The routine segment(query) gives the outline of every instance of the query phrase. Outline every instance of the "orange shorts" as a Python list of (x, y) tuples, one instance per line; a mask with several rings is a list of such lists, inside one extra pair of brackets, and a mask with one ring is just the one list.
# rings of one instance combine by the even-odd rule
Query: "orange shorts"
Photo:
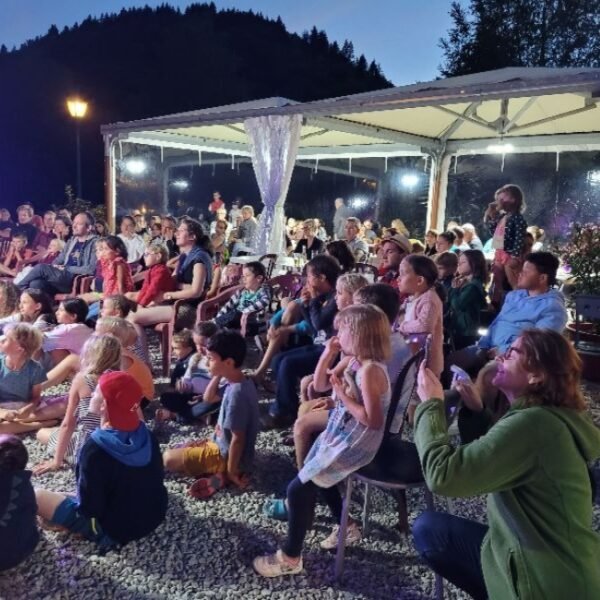
[(227, 460), (221, 454), (218, 445), (212, 441), (208, 440), (196, 446), (184, 448), (183, 457), (183, 462), (185, 473), (191, 476), (198, 477), (202, 475), (226, 472), (227, 468)]

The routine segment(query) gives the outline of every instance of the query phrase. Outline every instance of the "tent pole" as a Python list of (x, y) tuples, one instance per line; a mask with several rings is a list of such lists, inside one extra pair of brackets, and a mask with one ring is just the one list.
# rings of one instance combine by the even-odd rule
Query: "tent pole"
[(432, 154), (432, 166), (430, 176), (429, 194), (427, 220), (426, 230), (433, 228), (443, 230), (444, 224), (448, 178), (452, 155), (441, 152)]
[(104, 179), (105, 210), (107, 222), (110, 230), (114, 232), (115, 222), (114, 216), (115, 212), (114, 207), (115, 200), (113, 192), (115, 185), (114, 163), (112, 159), (112, 136), (108, 135), (104, 135), (104, 170), (105, 174)]

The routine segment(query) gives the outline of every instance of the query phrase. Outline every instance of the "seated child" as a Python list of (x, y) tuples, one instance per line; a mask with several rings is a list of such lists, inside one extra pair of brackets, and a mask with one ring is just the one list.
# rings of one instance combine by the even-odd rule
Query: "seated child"
[(97, 290), (80, 296), (84, 300), (89, 303), (94, 303), (102, 299), (103, 297), (118, 294), (124, 294), (128, 292), (133, 291), (134, 287), (130, 268), (127, 262), (127, 249), (122, 239), (117, 236), (110, 235), (99, 240), (96, 247), (97, 253), (101, 267), (102, 291)]
[(17, 274), (14, 279), (14, 283), (19, 283), (33, 268), (33, 264), (52, 264), (64, 248), (65, 242), (57, 238), (50, 240), (48, 247), (34, 255), (24, 261), (25, 266)]
[(168, 249), (162, 244), (158, 243), (152, 243), (145, 252), (144, 257), (145, 264), (147, 268), (146, 274), (140, 291), (131, 291), (126, 294), (127, 298), (132, 301), (143, 307), (156, 305), (162, 302), (164, 293), (176, 290), (176, 284), (171, 271), (166, 264), (169, 257)]
[(435, 256), (434, 261), (436, 265), (438, 273), (438, 281), (441, 283), (448, 294), (452, 287), (452, 283), (456, 274), (458, 266), (458, 256), (456, 253), (448, 251), (449, 252), (444, 252)]
[(245, 487), (247, 480), (245, 476), (251, 469), (254, 456), (255, 443), (259, 428), (258, 395), (253, 381), (245, 376), (241, 369), (246, 353), (246, 344), (242, 336), (237, 332), (225, 330), (217, 333), (210, 339), (207, 346), (209, 371), (214, 380), (223, 377), (228, 383), (225, 389), (213, 440), (205, 440), (187, 447), (167, 450), (164, 455), (165, 468), (169, 471), (183, 473), (195, 477), (214, 474), (218, 476), (199, 482), (191, 491), (201, 497), (207, 497), (228, 482), (240, 487)]
[[(42, 342), (42, 333), (26, 322), (6, 325), (4, 334), (0, 339), (0, 433), (20, 433), (40, 428), (39, 420), (54, 419), (64, 413), (64, 406), (58, 412), (44, 405), (41, 398), (42, 384), (46, 379), (46, 373), (42, 366), (32, 358), (38, 352)], [(28, 421), (34, 425), (24, 424)]]
[(27, 248), (28, 241), (26, 233), (16, 233), (13, 237), (4, 261), (0, 266), (0, 275), (4, 276), (15, 277), (20, 270), (26, 260), (32, 256), (33, 251)]
[(85, 423), (89, 410), (90, 401), (99, 379), (103, 373), (120, 369), (122, 358), (121, 342), (114, 336), (97, 334), (90, 337), (84, 346), (82, 353), (80, 369), (73, 379), (69, 392), (65, 416), (60, 427), (46, 428), (40, 430), (37, 435), (38, 441), (47, 446), (48, 453), (53, 455), (53, 459), (40, 464), (34, 470), (35, 474), (39, 474), (60, 469), (66, 463), (74, 465), (78, 454), (90, 433), (85, 427)]
[(137, 339), (137, 333), (134, 326), (127, 320), (116, 317), (109, 317), (98, 320), (95, 331), (99, 334), (109, 333), (115, 336), (121, 342), (123, 351), (122, 370), (132, 375), (141, 386), (146, 401), (151, 401), (154, 397), (155, 390), (152, 373), (148, 365), (139, 358), (132, 350)]
[[(136, 303), (128, 299), (126, 295), (118, 294), (104, 298), (100, 311), (100, 317), (104, 318), (111, 317), (116, 317), (126, 319), (130, 312), (136, 310)], [(128, 349), (142, 361), (147, 362), (138, 335)]]
[(88, 312), (88, 306), (86, 302), (78, 297), (61, 301), (56, 312), (57, 326), (44, 333), (40, 362), (48, 369), (56, 366), (70, 354), (79, 355), (85, 342), (92, 335), (93, 330), (85, 324)]
[(164, 482), (164, 472), (158, 443), (139, 418), (137, 409), (142, 401), (142, 390), (134, 378), (120, 371), (101, 375), (89, 407), (90, 412), (102, 416), (102, 427), (96, 429), (85, 443), (79, 455), (76, 470), (77, 498), (41, 489), (35, 490), (39, 516), (55, 524), (98, 544), (100, 553), (144, 537), (153, 532), (164, 520), (168, 502), (168, 497)]
[[(212, 378), (208, 370), (207, 345), (209, 341), (219, 330), (216, 324), (211, 321), (197, 323), (190, 341), (195, 345), (197, 352), (191, 355), (191, 347), (188, 352), (188, 342), (183, 343), (178, 340), (187, 339), (190, 330), (185, 330), (174, 335), (173, 344), (173, 350), (176, 357), (182, 353), (187, 353), (178, 360), (171, 376), (171, 385), (177, 391), (169, 391), (162, 394), (160, 400), (165, 409), (159, 409), (156, 414), (156, 419), (160, 422), (179, 417), (184, 421), (188, 422), (212, 412), (219, 410), (221, 398), (216, 394), (205, 394)], [(180, 373), (185, 363), (185, 371)], [(218, 384), (218, 380), (213, 386)]]
[(0, 320), (0, 332), (7, 324), (24, 322), (32, 325), (37, 329), (43, 332), (47, 331), (56, 325), (56, 319), (53, 311), (52, 300), (45, 292), (35, 289), (29, 288), (20, 293), (18, 300), (18, 310), (13, 312)]
[(37, 507), (33, 488), (30, 481), (31, 472), (25, 470), (28, 460), (28, 453), (22, 441), (14, 435), (0, 435), (0, 529), (2, 542), (0, 546), (0, 572), (18, 565), (33, 552), (39, 540), (36, 518)]
[(243, 288), (234, 294), (220, 310), (213, 321), (220, 327), (226, 327), (234, 329), (239, 329), (243, 327), (243, 315), (250, 315), (250, 325), (256, 322), (254, 313), (262, 312), (269, 307), (271, 299), (271, 287), (265, 283), (266, 273), (264, 265), (257, 261), (244, 264), (242, 271)]

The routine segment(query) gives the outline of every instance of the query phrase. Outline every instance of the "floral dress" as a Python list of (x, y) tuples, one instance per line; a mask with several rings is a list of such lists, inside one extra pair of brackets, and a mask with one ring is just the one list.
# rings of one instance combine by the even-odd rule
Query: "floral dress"
[[(341, 400), (337, 400), (335, 408), (331, 411), (325, 431), (321, 433), (313, 445), (298, 476), (304, 484), (310, 480), (320, 487), (328, 488), (344, 480), (347, 476), (371, 462), (374, 458), (382, 442), (384, 431), (384, 424), (378, 429), (369, 428), (356, 420), (346, 408)], [(371, 361), (360, 364), (355, 358), (344, 372), (344, 378), (351, 390), (350, 395), (354, 397), (360, 404), (364, 404), (361, 392), (361, 386), (365, 366), (369, 364), (377, 365), (385, 373), (387, 388), (381, 398), (383, 414), (386, 415), (390, 404), (391, 390), (387, 367), (384, 363)]]

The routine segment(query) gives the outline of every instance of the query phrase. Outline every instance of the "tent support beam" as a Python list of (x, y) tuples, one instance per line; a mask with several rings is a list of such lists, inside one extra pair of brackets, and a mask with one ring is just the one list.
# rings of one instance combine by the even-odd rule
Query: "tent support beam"
[(444, 106), (435, 106), (436, 109), (447, 114), (451, 115), (456, 118), (465, 121), (494, 132), (497, 132), (496, 128), (488, 122), (481, 119), (474, 118), (473, 116), (468, 116), (447, 108)]
[(335, 131), (384, 140), (390, 143), (404, 143), (427, 148), (434, 150), (439, 148), (439, 141), (435, 139), (395, 130), (388, 129), (383, 127), (368, 125), (333, 117), (320, 116), (312, 118), (308, 117), (305, 124), (327, 129), (331, 131)]
[(502, 134), (506, 134), (516, 125), (518, 121), (531, 107), (536, 101), (538, 97), (530, 97), (526, 102), (517, 112), (505, 125), (502, 131)]
[(555, 121), (584, 112), (595, 109), (597, 104), (594, 102), (586, 102), (586, 104), (582, 107), (562, 113), (557, 114), (521, 125), (513, 127), (512, 131), (518, 131), (546, 123)]
[(470, 117), (474, 114), (477, 109), (481, 104), (481, 102), (473, 102), (466, 108), (462, 115), (455, 120), (452, 124), (447, 127), (445, 131), (441, 134), (440, 139), (443, 144), (464, 124), (466, 118)]

